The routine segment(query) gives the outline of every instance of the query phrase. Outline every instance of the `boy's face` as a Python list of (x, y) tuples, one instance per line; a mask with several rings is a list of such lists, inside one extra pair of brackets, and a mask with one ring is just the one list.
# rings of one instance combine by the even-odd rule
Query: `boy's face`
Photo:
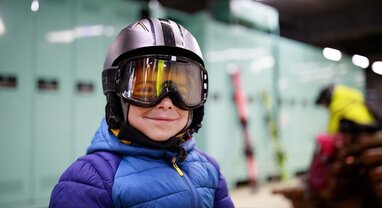
[(179, 108), (174, 105), (169, 97), (165, 97), (160, 103), (153, 107), (141, 107), (130, 105), (128, 115), (128, 121), (132, 126), (140, 131), (150, 138), (155, 141), (164, 141), (175, 135), (185, 127), (188, 121), (189, 112), (185, 110)]

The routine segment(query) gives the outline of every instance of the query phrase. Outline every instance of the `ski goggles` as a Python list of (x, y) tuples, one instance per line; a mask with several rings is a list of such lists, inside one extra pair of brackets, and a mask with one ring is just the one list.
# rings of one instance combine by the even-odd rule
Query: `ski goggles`
[(134, 105), (145, 107), (152, 107), (159, 103), (164, 97), (169, 96), (177, 107), (188, 110), (199, 107), (206, 102), (208, 91), (208, 77), (206, 69), (199, 63), (184, 57), (165, 55), (152, 55), (128, 59), (120, 63), (118, 67), (119, 71), (119, 79), (117, 79), (117, 93), (121, 98)]

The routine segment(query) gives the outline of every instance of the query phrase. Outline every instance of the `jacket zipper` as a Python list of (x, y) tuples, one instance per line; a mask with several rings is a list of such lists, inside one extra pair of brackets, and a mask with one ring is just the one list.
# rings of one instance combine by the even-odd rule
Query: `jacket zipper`
[(178, 173), (179, 175), (183, 177), (184, 175), (184, 174), (181, 169), (177, 166), (176, 159), (176, 157), (174, 156), (171, 161), (173, 166)]
[(188, 186), (191, 191), (192, 207), (193, 207), (197, 208), (197, 195), (196, 191), (189, 178), (183, 172), (178, 166), (176, 162), (176, 157), (174, 156), (171, 161), (174, 168), (182, 178)]

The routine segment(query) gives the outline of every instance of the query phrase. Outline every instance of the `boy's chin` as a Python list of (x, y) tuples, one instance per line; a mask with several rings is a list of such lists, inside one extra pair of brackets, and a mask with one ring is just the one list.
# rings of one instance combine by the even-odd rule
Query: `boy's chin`
[(148, 134), (145, 134), (147, 137), (153, 141), (162, 142), (169, 140), (169, 139), (173, 136), (167, 133), (169, 132), (164, 132), (162, 133), (158, 131), (156, 131), (156, 132)]

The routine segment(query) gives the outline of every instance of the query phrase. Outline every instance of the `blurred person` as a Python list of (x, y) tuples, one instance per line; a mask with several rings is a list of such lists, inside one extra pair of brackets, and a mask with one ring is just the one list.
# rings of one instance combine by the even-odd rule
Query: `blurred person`
[[(326, 132), (317, 135), (316, 140), (316, 148), (308, 171), (307, 180), (309, 189), (312, 195), (318, 196), (319, 199), (327, 200), (332, 195), (356, 192), (357, 190), (336, 190), (331, 188), (337, 179), (332, 172), (340, 172), (346, 165), (350, 168), (357, 168), (353, 154), (348, 148), (355, 143), (359, 135), (363, 133), (374, 133), (379, 127), (379, 116), (371, 109), (365, 103), (363, 94), (360, 90), (339, 84), (333, 84), (325, 87), (320, 91), (315, 103), (324, 107), (328, 110), (329, 116)], [(353, 173), (347, 175), (349, 186), (354, 187), (361, 187), (356, 180), (350, 180), (358, 177), (358, 172), (353, 170)], [(342, 157), (345, 158), (345, 164), (342, 163)], [(346, 181), (347, 179), (342, 178), (342, 181)], [(326, 206), (322, 204), (320, 206)]]
[(197, 42), (191, 33), (182, 26), (171, 20), (153, 18), (140, 20), (126, 27), (119, 33), (111, 45), (105, 60), (102, 76), (103, 89), (107, 100), (106, 115), (87, 150), (86, 155), (78, 159), (65, 171), (52, 191), (49, 207), (215, 207), (229, 208), (234, 206), (229, 194), (225, 180), (215, 159), (195, 147), (195, 142), (192, 136), (201, 127), (208, 90), (208, 79), (201, 51)]
[(329, 117), (327, 129), (327, 133), (332, 135), (340, 132), (341, 128), (341, 122), (345, 121), (350, 122), (363, 126), (374, 125), (378, 125), (378, 119), (375, 113), (365, 103), (363, 94), (360, 90), (343, 85), (339, 84), (332, 84), (322, 89), (319, 94), (316, 100), (316, 104), (323, 106), (328, 109)]

